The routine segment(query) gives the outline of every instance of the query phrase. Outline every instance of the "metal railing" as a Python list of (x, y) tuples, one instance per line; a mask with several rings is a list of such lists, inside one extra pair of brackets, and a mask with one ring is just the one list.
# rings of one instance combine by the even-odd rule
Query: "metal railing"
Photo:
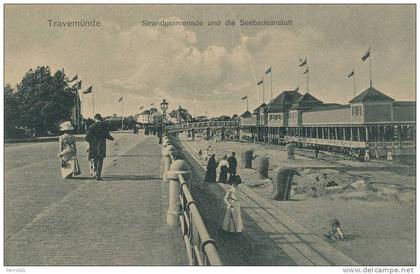
[(217, 128), (237, 128), (241, 125), (239, 121), (206, 121), (204, 122), (198, 122), (186, 123), (171, 125), (167, 126), (166, 128), (168, 132), (172, 132), (186, 130), (196, 129)]
[(168, 225), (177, 225), (179, 219), (179, 222), (188, 257), (189, 265), (207, 266), (212, 265), (222, 265), (217, 249), (215, 240), (211, 238), (203, 221), (195, 201), (192, 196), (190, 190), (190, 183), (188, 180), (189, 170), (186, 169), (186, 165), (184, 161), (176, 158), (176, 150), (170, 143), (169, 139), (165, 138), (163, 142), (163, 147), (162, 154), (164, 158), (164, 181), (169, 182), (169, 202), (167, 218)]

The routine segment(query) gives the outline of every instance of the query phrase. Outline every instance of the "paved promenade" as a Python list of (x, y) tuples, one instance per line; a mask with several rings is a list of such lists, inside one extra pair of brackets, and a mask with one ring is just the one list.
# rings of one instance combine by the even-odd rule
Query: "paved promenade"
[(68, 180), (61, 179), (59, 172), (58, 146), (57, 142), (45, 143), (8, 145), (5, 149), (5, 177), (5, 265), (186, 265), (186, 255), (179, 232), (167, 226), (165, 222), (167, 203), (167, 185), (162, 183), (160, 167), (161, 149), (155, 136), (136, 135), (125, 133), (114, 133), (115, 142), (108, 142), (108, 152), (103, 173), (104, 181), (91, 180), (88, 176), (88, 166), (85, 142), (78, 142), (78, 154), (82, 169), (82, 176), (76, 179)]

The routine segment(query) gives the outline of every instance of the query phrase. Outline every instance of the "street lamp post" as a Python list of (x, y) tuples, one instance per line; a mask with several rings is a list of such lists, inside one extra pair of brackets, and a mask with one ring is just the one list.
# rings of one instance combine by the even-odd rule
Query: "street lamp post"
[(163, 99), (163, 100), (160, 104), (160, 105), (162, 112), (162, 121), (164, 125), (166, 122), (166, 112), (168, 108), (168, 104), (166, 100), (167, 99)]
[[(168, 108), (168, 101), (167, 103), (166, 99), (162, 99), (164, 100), (160, 103), (160, 105), (162, 112), (162, 127), (163, 127), (162, 131), (164, 131), (159, 135), (162, 135), (163, 132), (166, 132), (166, 126), (165, 128), (166, 122), (166, 112)], [(161, 136), (160, 138), (161, 141)]]

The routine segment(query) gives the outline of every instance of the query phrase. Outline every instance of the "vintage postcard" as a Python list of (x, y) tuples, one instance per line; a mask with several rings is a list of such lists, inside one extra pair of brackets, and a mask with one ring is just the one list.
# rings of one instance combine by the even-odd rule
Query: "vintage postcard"
[(4, 267), (7, 272), (23, 272), (31, 266), (290, 266), (286, 271), (297, 271), (299, 266), (310, 266), (316, 272), (319, 266), (336, 266), (347, 272), (380, 273), (414, 273), (416, 262), (416, 4), (410, 4), (199, 4), (4, 4)]

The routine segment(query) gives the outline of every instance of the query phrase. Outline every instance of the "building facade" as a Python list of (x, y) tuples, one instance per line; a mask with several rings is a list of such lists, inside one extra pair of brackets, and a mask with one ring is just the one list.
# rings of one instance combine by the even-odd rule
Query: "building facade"
[(307, 93), (303, 95), (295, 91), (284, 91), (266, 106), (260, 105), (250, 117), (241, 117), (241, 136), (248, 136), (255, 141), (270, 143), (295, 143), (303, 147), (311, 147), (316, 145), (329, 150), (336, 150), (345, 152), (351, 149), (368, 149), (381, 156), (391, 150), (395, 155), (413, 155), (415, 151), (416, 118), (415, 113), (416, 106), (414, 101), (396, 101), (373, 87), (369, 87), (345, 105), (337, 104), (327, 104)]

